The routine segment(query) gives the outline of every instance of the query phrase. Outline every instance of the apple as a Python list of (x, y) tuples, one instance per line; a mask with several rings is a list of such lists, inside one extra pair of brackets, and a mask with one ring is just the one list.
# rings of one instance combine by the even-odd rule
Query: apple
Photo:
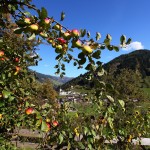
[(60, 44), (55, 47), (60, 50), (62, 49), (62, 44), (61, 46)]
[(58, 126), (58, 121), (53, 121), (52, 124), (54, 127)]
[(47, 38), (48, 36), (46, 33), (42, 32), (40, 32), (40, 36), (44, 38)]
[(51, 44), (53, 43), (53, 38), (48, 38), (47, 42)]
[(0, 58), (1, 61), (5, 61), (5, 58)]
[(50, 19), (49, 18), (45, 18), (44, 22), (45, 20), (45, 24), (49, 24), (50, 23)]
[(73, 43), (75, 47), (81, 48), (82, 46), (82, 44), (80, 40), (78, 40)]
[(64, 38), (68, 40), (71, 38), (71, 35), (67, 30), (63, 35)]
[(80, 33), (77, 29), (73, 29), (71, 32), (73, 37), (74, 35), (76, 37), (80, 35)]
[(52, 47), (55, 48), (56, 47), (56, 43), (54, 42), (52, 42)]
[(25, 18), (24, 21), (26, 24), (31, 24), (31, 22), (30, 18)]
[(61, 30), (62, 28), (63, 27), (59, 24), (56, 24), (56, 25), (52, 27), (56, 30)]
[(19, 58), (17, 56), (14, 60), (15, 62), (19, 62)]
[(21, 68), (18, 66), (16, 66), (16, 72), (19, 72)]
[(51, 127), (50, 123), (46, 123), (48, 130), (47, 130), (48, 132), (51, 128)]
[(57, 38), (58, 42), (61, 44), (66, 44), (66, 40), (65, 40), (62, 38)]
[(34, 30), (38, 30), (39, 28), (37, 24), (33, 24), (29, 26), (30, 28), (30, 29)]
[(4, 56), (4, 51), (0, 51), (0, 57)]
[(47, 117), (46, 122), (48, 122), (49, 124), (50, 120), (49, 117), (48, 119)]
[(83, 53), (87, 54), (91, 54), (93, 52), (92, 48), (88, 45), (84, 45), (82, 48)]
[(0, 114), (0, 121), (2, 118), (2, 114)]
[(27, 115), (33, 114), (35, 112), (33, 108), (29, 107), (31, 108), (27, 108), (25, 112), (26, 112)]

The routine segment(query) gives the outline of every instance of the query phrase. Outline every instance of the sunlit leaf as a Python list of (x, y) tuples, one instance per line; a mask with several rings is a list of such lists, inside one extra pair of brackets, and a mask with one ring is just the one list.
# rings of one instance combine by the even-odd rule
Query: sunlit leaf
[(99, 40), (101, 38), (101, 34), (98, 32), (96, 32), (96, 40)]
[(63, 11), (61, 14), (61, 21), (63, 21), (65, 17), (65, 13)]

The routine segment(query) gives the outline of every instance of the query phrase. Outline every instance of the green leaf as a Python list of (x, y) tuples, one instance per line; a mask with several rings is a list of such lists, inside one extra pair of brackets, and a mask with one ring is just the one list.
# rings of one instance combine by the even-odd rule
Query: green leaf
[(89, 150), (92, 150), (92, 146), (93, 145), (89, 144), (88, 145)]
[[(110, 45), (110, 40), (109, 39), (105, 39), (104, 42), (106, 46)], [(102, 45), (101, 48), (102, 50)]]
[(120, 38), (121, 45), (124, 45), (126, 41), (126, 36), (124, 35), (123, 34)]
[(125, 105), (125, 102), (122, 100), (118, 100), (118, 101), (122, 107), (123, 109)]
[(62, 134), (59, 134), (59, 143), (60, 145), (63, 141), (63, 139), (64, 139)]
[(23, 29), (21, 28), (19, 28), (15, 30), (14, 33), (17, 34), (21, 34), (23, 31)]
[(113, 129), (113, 118), (109, 117), (108, 117), (107, 121), (108, 121), (110, 128)]
[(105, 72), (105, 71), (102, 67), (101, 71), (98, 71), (97, 74), (99, 76), (103, 76)]
[(10, 102), (14, 100), (15, 97), (13, 96), (9, 96), (8, 102), (9, 101)]
[(109, 101), (113, 103), (114, 102), (114, 98), (109, 95), (106, 95), (106, 97), (107, 97)]
[(113, 50), (113, 46), (111, 45), (109, 45), (107, 46), (108, 50), (112, 51)]
[(65, 13), (63, 11), (61, 14), (61, 21), (63, 21), (65, 17)]
[(82, 29), (80, 30), (81, 36), (82, 37), (84, 37), (86, 33), (86, 32), (85, 28), (83, 31)]
[(79, 147), (80, 149), (84, 149), (85, 150), (85, 147), (82, 142), (78, 142)]
[(81, 65), (83, 65), (86, 61), (86, 57), (83, 57), (82, 59), (77, 62)]
[(90, 36), (90, 32), (88, 30), (87, 35), (88, 39)]
[(42, 131), (47, 132), (49, 129), (45, 121), (42, 121), (41, 130)]
[(107, 34), (106, 37), (107, 40), (108, 38), (110, 42), (112, 39), (111, 35), (109, 34)]
[(0, 101), (0, 107), (4, 106), (4, 101)]
[(77, 64), (77, 62), (74, 62), (73, 65), (76, 66)]
[(42, 121), (40, 118), (39, 120), (37, 120), (35, 125), (37, 126), (35, 127), (39, 127), (41, 125)]
[(99, 59), (100, 57), (101, 52), (102, 51), (98, 50), (92, 54), (92, 57), (96, 58), (94, 59)]
[(46, 9), (43, 7), (42, 7), (40, 15), (40, 18), (43, 19), (47, 18), (48, 14)]
[(126, 43), (126, 44), (130, 44), (132, 40), (133, 39), (129, 38)]
[(6, 99), (11, 95), (11, 92), (4, 90), (2, 92), (3, 97)]
[(82, 59), (82, 58), (86, 57), (85, 56), (83, 52), (82, 52), (78, 54), (78, 58)]
[(57, 60), (61, 58), (62, 56), (60, 53), (58, 56), (57, 55), (55, 59)]
[(95, 136), (96, 136), (96, 132), (93, 130), (91, 130), (92, 135)]
[(89, 64), (84, 68), (87, 70), (91, 70), (92, 69), (92, 65), (90, 64)]
[(98, 32), (96, 32), (96, 40), (99, 40), (101, 38), (101, 34)]
[(32, 40), (35, 39), (36, 35), (35, 37), (35, 33), (33, 33), (28, 39), (28, 40)]
[(119, 51), (119, 47), (115, 46), (113, 46), (113, 48), (117, 53)]
[(84, 127), (84, 134), (87, 135), (87, 134), (89, 131), (90, 130), (86, 127)]

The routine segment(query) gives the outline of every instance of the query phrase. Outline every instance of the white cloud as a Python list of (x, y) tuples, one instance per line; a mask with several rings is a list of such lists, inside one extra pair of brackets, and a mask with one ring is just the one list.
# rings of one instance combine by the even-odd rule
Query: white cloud
[(131, 43), (127, 46), (128, 47), (121, 49), (127, 51), (135, 50), (144, 49), (144, 47), (141, 42), (136, 41)]

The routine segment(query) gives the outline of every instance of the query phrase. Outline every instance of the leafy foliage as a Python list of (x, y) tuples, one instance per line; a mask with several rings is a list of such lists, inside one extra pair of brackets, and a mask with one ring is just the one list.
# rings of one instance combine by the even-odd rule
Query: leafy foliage
[[(31, 4), (32, 0), (24, 0), (20, 1), (10, 0), (11, 1), (4, 0), (0, 2), (0, 24), (1, 28), (0, 61), (1, 72), (0, 77), (0, 136), (2, 139), (10, 140), (7, 135), (8, 131), (12, 131), (17, 127), (23, 127), (40, 130), (46, 133), (46, 135), (41, 145), (41, 149), (47, 144), (51, 146), (56, 146), (56, 149), (60, 149), (67, 146), (67, 149), (102, 149), (106, 148), (105, 144), (105, 140), (110, 140), (114, 138), (119, 140), (118, 146), (121, 144), (120, 148), (124, 147), (123, 149), (129, 145), (133, 137), (140, 137), (139, 132), (143, 137), (149, 130), (149, 114), (147, 111), (143, 114), (137, 111), (135, 112), (131, 111), (133, 117), (127, 114), (127, 109), (122, 100), (115, 99), (107, 90), (108, 85), (100, 79), (105, 73), (102, 64), (98, 59), (100, 58), (100, 51), (106, 48), (111, 51), (120, 49), (118, 47), (111, 44), (112, 38), (108, 33), (102, 43), (96, 42), (102, 37), (98, 31), (96, 34), (96, 38), (86, 39), (86, 32), (89, 38), (90, 34), (84, 29), (79, 30), (75, 29), (69, 30), (53, 18), (48, 16), (47, 10), (44, 8), (39, 9), (35, 6)], [(67, 102), (54, 106), (50, 100), (50, 104), (46, 103), (39, 105), (35, 105), (33, 100), (38, 96), (40, 99), (49, 98), (55, 94), (48, 82), (44, 83), (40, 92), (39, 85), (31, 87), (35, 77), (28, 71), (28, 66), (33, 65), (38, 65), (39, 56), (35, 52), (36, 46), (42, 42), (42, 40), (50, 44), (54, 49), (57, 55), (55, 59), (59, 62), (55, 65), (57, 75), (58, 73), (62, 78), (65, 74), (65, 62), (69, 63), (72, 61), (79, 69), (83, 67), (83, 64), (87, 63), (85, 69), (89, 71), (88, 79), (94, 83), (95, 95), (89, 100), (99, 107), (97, 107), (97, 115), (87, 119), (84, 114), (77, 114), (74, 123), (68, 115), (69, 107), (69, 103)], [(131, 40), (122, 35), (120, 39), (120, 46), (123, 47), (130, 43)], [(79, 57), (75, 59), (72, 54), (73, 48), (79, 49)], [(11, 21), (11, 17), (14, 24), (14, 28), (7, 28)], [(125, 121), (129, 121), (132, 128), (125, 126)], [(0, 143), (7, 150), (7, 144), (3, 144), (3, 140)], [(30, 13), (30, 9), (36, 12), (37, 16)], [(61, 15), (61, 20), (64, 20), (64, 12)], [(118, 113), (122, 116), (123, 120), (118, 117)], [(37, 91), (43, 95), (38, 95)], [(3, 31), (6, 31), (6, 37)], [(51, 89), (51, 93), (47, 92)]]

